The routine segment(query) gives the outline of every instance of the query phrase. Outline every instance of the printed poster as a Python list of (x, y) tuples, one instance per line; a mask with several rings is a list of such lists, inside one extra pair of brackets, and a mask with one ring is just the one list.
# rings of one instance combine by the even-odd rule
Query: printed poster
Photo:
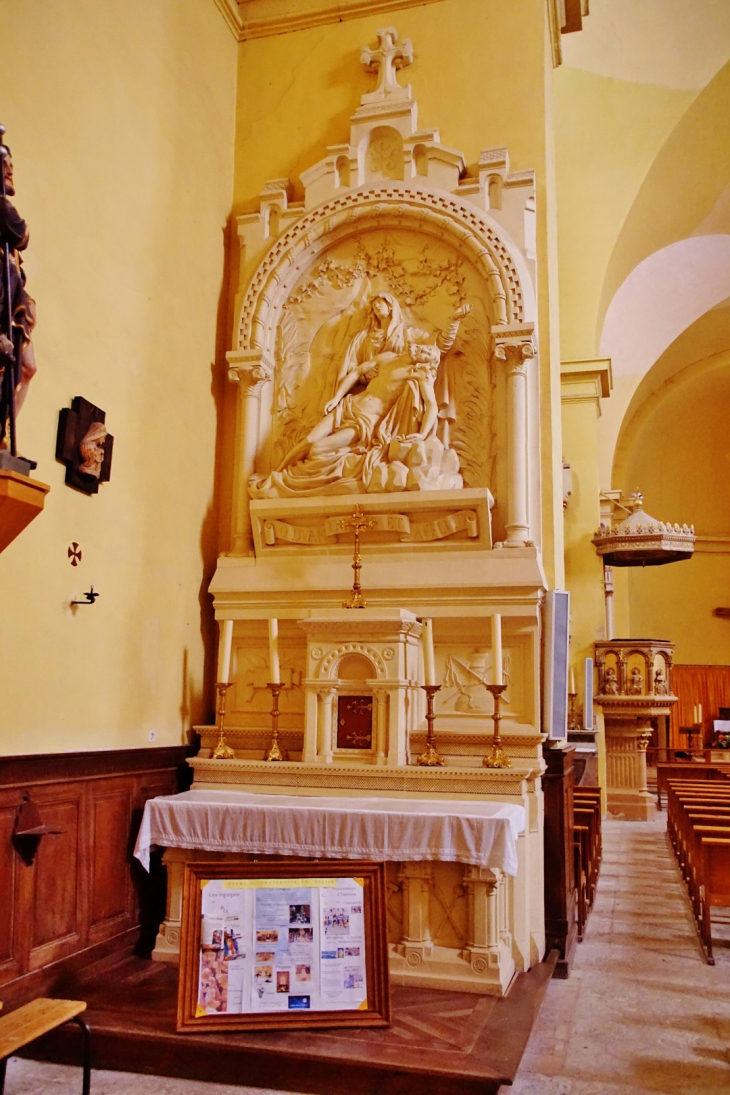
[(363, 907), (364, 881), (354, 878), (332, 879), (222, 879), (201, 881), (201, 928), (197, 1015), (358, 1009), (367, 1007), (366, 958)]

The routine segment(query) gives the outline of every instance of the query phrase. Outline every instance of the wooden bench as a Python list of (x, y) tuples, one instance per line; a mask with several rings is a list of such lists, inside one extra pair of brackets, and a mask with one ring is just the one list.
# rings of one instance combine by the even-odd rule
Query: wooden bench
[(0, 1095), (4, 1090), (7, 1059), (19, 1050), (63, 1024), (73, 1021), (80, 1027), (83, 1033), (83, 1095), (89, 1095), (91, 1062), (90, 1035), (88, 1025), (79, 1017), (86, 1008), (86, 1002), (80, 1001), (39, 998), (0, 1017)]
[(677, 763), (657, 764), (657, 808), (662, 811), (662, 793), (666, 791), (668, 779), (684, 779), (692, 781), (715, 780), (730, 783), (730, 765), (715, 764), (711, 765), (701, 762), (688, 761), (684, 763)]
[(730, 907), (730, 788), (720, 783), (713, 785), (702, 780), (689, 782), (682, 779), (668, 779), (666, 786), (669, 835), (686, 885), (701, 944), (708, 964), (714, 964), (711, 910), (716, 907)]
[(599, 788), (581, 786), (574, 789), (573, 796), (573, 825), (575, 877), (577, 896), (577, 912), (578, 942), (582, 941), (589, 912), (594, 902), (602, 852), (601, 813), (601, 792)]

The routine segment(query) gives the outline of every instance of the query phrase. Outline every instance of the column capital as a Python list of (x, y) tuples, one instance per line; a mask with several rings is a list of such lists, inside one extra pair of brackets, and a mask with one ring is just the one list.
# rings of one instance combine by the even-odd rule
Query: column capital
[(264, 385), (272, 380), (274, 371), (272, 362), (260, 349), (253, 350), (237, 350), (229, 351), (226, 355), (228, 366), (228, 379), (234, 383), (240, 383), (242, 394), (259, 396)]
[(509, 370), (524, 369), (527, 361), (536, 356), (536, 348), (534, 340), (534, 325), (530, 324), (504, 326), (493, 330), (495, 341), (494, 355), (495, 359), (506, 363)]

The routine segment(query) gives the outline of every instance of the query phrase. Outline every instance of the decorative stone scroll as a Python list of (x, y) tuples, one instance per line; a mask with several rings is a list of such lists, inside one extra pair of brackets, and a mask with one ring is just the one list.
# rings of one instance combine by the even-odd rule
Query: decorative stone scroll
[[(405, 514), (379, 515), (374, 519), (376, 523), (372, 531), (397, 534), (401, 543), (425, 543), (443, 539), (463, 530), (472, 539), (478, 536), (477, 514), (472, 510), (460, 510), (433, 521), (411, 523)], [(334, 543), (337, 536), (347, 531), (343, 524), (344, 518), (328, 518), (324, 524), (324, 528), (294, 526), (283, 521), (272, 520), (263, 522), (264, 540), (268, 546), (274, 546), (277, 540), (292, 544), (311, 545), (321, 545)]]
[(449, 492), (430, 492), (332, 497), (319, 499), (258, 499), (251, 502), (251, 516), (257, 555), (280, 554), (293, 550), (327, 554), (341, 546), (345, 552), (351, 552), (352, 534), (347, 522), (356, 501), (373, 524), (363, 534), (363, 545), (367, 550), (387, 547), (389, 552), (428, 550), (430, 545), (448, 544), (452, 550), (471, 550), (475, 547), (491, 548), (490, 513), (494, 501), (487, 490), (463, 489), (455, 495)]

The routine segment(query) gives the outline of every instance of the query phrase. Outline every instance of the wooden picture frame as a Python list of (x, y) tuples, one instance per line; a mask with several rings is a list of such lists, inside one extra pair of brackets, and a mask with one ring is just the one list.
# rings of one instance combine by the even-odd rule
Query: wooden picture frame
[(211, 862), (192, 862), (185, 864), (177, 1020), (177, 1032), (387, 1026), (390, 1019), (384, 864), (367, 861), (255, 860), (227, 856)]

